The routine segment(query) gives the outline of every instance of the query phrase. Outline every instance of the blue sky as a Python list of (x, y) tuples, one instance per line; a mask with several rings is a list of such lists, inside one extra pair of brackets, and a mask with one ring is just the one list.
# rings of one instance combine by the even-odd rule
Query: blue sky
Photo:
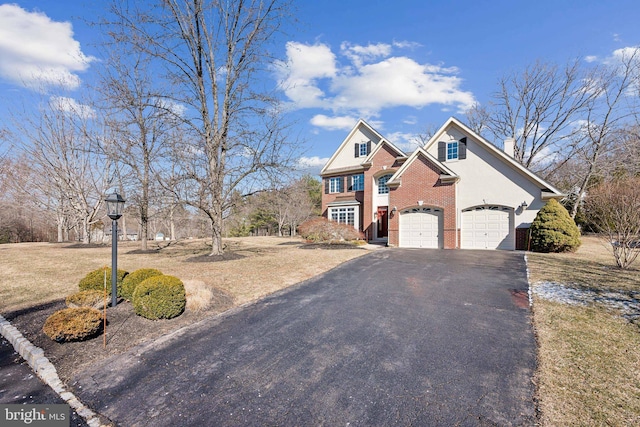
[[(298, 133), (305, 141), (304, 163), (316, 172), (339, 145), (358, 118), (363, 118), (394, 143), (406, 148), (410, 140), (430, 126), (438, 127), (451, 115), (463, 118), (464, 110), (474, 102), (486, 103), (497, 87), (497, 79), (506, 73), (517, 72), (538, 59), (563, 64), (577, 56), (591, 62), (607, 61), (616, 50), (640, 45), (640, 1), (547, 0), (529, 1), (434, 1), (324, 0), (298, 2), (295, 13), (298, 22), (286, 28), (286, 34), (275, 47), (282, 60), (274, 70), (273, 84), (282, 84), (282, 95), (298, 125)], [(94, 45), (101, 39), (96, 29), (85, 24), (84, 19), (92, 20), (101, 13), (102, 2), (78, 0), (35, 0), (0, 4), (0, 112), (6, 124), (8, 110), (34, 101), (35, 85), (62, 83), (69, 94), (64, 103), (73, 103), (75, 93), (96, 74), (99, 61), (91, 59), (98, 54)]]

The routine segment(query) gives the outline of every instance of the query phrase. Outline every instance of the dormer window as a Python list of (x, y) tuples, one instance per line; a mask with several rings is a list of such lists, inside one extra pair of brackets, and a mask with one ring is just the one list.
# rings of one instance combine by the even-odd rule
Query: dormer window
[(449, 161), (461, 160), (466, 159), (467, 149), (467, 139), (468, 138), (464, 137), (457, 141), (442, 141), (438, 142), (438, 160), (442, 162)]
[(448, 142), (446, 148), (447, 146), (447, 155), (446, 159), (449, 160), (457, 160), (458, 158), (458, 141), (454, 141), (452, 142)]
[(356, 158), (360, 157), (364, 157), (368, 156), (371, 151), (371, 141), (366, 141), (368, 142), (356, 143), (355, 146), (355, 156)]

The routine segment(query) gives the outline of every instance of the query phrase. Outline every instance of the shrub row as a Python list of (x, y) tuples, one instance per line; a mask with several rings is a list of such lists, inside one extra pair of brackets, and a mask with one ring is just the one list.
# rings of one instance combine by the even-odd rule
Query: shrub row
[[(69, 308), (57, 311), (46, 320), (42, 331), (52, 339), (58, 342), (79, 341), (93, 337), (101, 331), (103, 322), (102, 313), (95, 308), (104, 308), (105, 278), (105, 269), (100, 269), (91, 272), (79, 282), (80, 291), (66, 298), (66, 302)], [(122, 270), (118, 270), (117, 289), (118, 295), (132, 301), (135, 313), (149, 319), (168, 319), (178, 316), (184, 311), (186, 304), (186, 295), (183, 283), (176, 277), (163, 275), (160, 271), (153, 269), (139, 269), (130, 274)], [(107, 294), (111, 295), (110, 276), (111, 270), (107, 268)]]
[(323, 217), (319, 217), (308, 220), (298, 227), (298, 232), (304, 239), (315, 242), (326, 242), (349, 241), (360, 240), (364, 238), (363, 234), (350, 225), (339, 223), (334, 221), (330, 221)]

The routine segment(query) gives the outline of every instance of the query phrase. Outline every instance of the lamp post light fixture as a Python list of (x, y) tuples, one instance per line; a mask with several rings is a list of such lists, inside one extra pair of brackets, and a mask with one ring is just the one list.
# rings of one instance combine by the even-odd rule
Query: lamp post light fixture
[(117, 240), (118, 238), (117, 221), (122, 215), (125, 200), (114, 190), (113, 194), (109, 194), (105, 200), (106, 204), (108, 218), (112, 219), (112, 271), (111, 275), (112, 293), (112, 302), (111, 306), (115, 307), (117, 303)]

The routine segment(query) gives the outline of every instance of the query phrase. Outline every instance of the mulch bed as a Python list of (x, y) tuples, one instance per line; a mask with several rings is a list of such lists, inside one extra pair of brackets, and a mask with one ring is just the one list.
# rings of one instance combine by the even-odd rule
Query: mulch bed
[(66, 382), (70, 381), (74, 374), (113, 355), (122, 353), (143, 342), (155, 339), (208, 317), (218, 314), (232, 307), (234, 303), (228, 295), (215, 295), (211, 305), (207, 310), (200, 312), (186, 311), (181, 315), (173, 319), (152, 321), (136, 315), (130, 302), (120, 302), (115, 308), (107, 307), (107, 330), (105, 347), (103, 334), (89, 340), (79, 342), (57, 343), (43, 333), (42, 328), (47, 318), (56, 311), (66, 308), (64, 299), (4, 315), (30, 342), (44, 350), (45, 355), (55, 366), (61, 379)]

